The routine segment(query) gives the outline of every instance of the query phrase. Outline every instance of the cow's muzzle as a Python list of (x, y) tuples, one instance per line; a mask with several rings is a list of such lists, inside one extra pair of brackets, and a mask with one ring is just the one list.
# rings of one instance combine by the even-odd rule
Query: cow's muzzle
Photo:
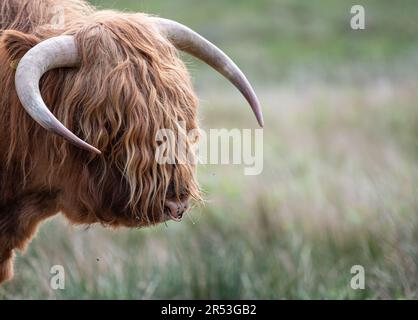
[(189, 199), (185, 199), (187, 200), (175, 201), (171, 200), (167, 200), (165, 203), (165, 213), (168, 215), (170, 219), (175, 221), (180, 222), (184, 214), (189, 208)]

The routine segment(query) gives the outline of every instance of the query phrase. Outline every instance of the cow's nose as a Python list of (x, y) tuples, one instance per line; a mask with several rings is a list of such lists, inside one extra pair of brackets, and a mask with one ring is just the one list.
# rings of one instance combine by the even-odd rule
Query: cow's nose
[(166, 213), (167, 213), (172, 220), (179, 222), (182, 218), (184, 213), (188, 210), (189, 206), (189, 200), (181, 201), (176, 202), (178, 201), (167, 200), (165, 204)]

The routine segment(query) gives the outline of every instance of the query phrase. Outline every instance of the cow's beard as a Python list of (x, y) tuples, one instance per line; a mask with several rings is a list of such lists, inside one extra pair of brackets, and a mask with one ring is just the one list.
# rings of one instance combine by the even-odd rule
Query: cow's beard
[[(133, 203), (130, 197), (130, 185), (128, 180), (120, 174), (118, 170), (110, 170), (102, 182), (97, 181), (98, 173), (100, 165), (91, 166), (90, 173), (85, 172), (85, 176), (81, 176), (81, 179), (77, 178), (75, 180), (80, 182), (72, 189), (67, 189), (66, 193), (77, 193), (77, 198), (79, 202), (75, 214), (71, 214), (72, 210), (63, 210), (71, 213), (66, 215), (75, 223), (80, 224), (89, 224), (98, 222), (105, 226), (146, 227), (174, 219), (167, 210), (166, 205), (168, 201), (177, 202), (190, 200), (190, 205), (197, 204), (201, 202), (200, 192), (194, 175), (190, 176), (188, 181), (183, 180), (183, 170), (187, 172), (190, 170), (194, 173), (194, 167), (186, 168), (177, 165), (174, 171), (172, 167), (167, 171), (171, 174), (169, 179), (152, 181), (145, 178), (141, 183), (143, 189), (138, 191), (138, 201)], [(79, 217), (78, 222), (71, 218), (74, 216)]]

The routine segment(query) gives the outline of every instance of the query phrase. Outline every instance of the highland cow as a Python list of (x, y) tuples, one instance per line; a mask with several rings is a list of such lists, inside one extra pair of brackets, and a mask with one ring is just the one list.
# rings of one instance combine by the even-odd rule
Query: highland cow
[[(160, 164), (155, 161), (155, 151), (158, 145), (155, 137), (159, 129), (168, 128), (181, 135), (178, 122), (186, 123), (187, 131), (198, 128), (196, 112), (198, 104), (188, 73), (176, 50), (185, 51), (202, 60), (224, 75), (241, 91), (250, 104), (261, 126), (263, 120), (258, 100), (247, 79), (234, 63), (218, 48), (190, 29), (176, 22), (143, 14), (98, 11), (83, 0), (0, 0), (0, 84), (2, 92), (0, 98), (0, 283), (13, 277), (13, 250), (24, 250), (42, 221), (60, 212), (73, 224), (90, 224), (99, 223), (105, 226), (145, 227), (172, 219), (178, 222), (189, 206), (189, 201), (199, 201), (201, 197), (195, 175), (195, 164)], [(62, 16), (59, 24), (51, 25), (59, 4)]]

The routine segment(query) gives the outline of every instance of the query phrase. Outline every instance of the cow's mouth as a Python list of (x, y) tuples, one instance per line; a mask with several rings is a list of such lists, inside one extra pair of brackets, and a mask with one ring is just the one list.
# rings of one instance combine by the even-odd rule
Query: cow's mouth
[(169, 200), (165, 202), (164, 212), (169, 218), (170, 219), (174, 221), (179, 222), (181, 221), (185, 212), (187, 211), (188, 207), (188, 201), (182, 202), (177, 202)]
[(172, 214), (168, 211), (166, 209), (165, 213), (168, 217), (169, 219), (177, 222), (181, 222), (183, 215), (184, 214), (178, 214), (180, 215), (176, 216)]

